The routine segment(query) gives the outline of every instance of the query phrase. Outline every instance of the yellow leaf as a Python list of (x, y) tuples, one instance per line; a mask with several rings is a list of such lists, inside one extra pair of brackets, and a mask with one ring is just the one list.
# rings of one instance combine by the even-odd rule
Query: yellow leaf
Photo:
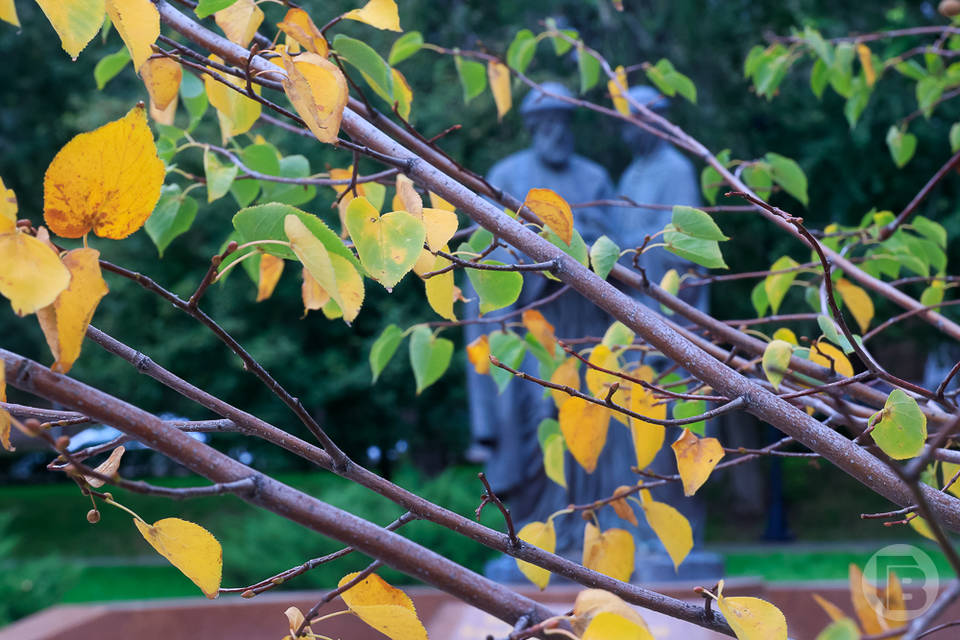
[[(882, 615), (888, 629), (893, 629), (902, 626), (912, 618), (906, 607), (901, 583), (895, 572), (890, 571), (888, 583), (881, 601)], [(895, 636), (893, 640), (899, 640), (900, 636)]]
[[(394, 640), (427, 640), (427, 634), (417, 615), (414, 605), (408, 596), (402, 591), (390, 585), (376, 574), (371, 574), (340, 595), (349, 609), (368, 625)], [(342, 577), (337, 587), (342, 587), (356, 577), (359, 573), (352, 573)]]
[[(608, 81), (608, 90), (611, 96), (615, 109), (620, 113), (627, 116), (630, 116), (630, 108), (624, 92), (628, 90), (627, 79), (627, 75), (623, 66), (618, 66), (615, 71), (616, 81), (612, 80)], [(619, 88), (622, 87), (623, 91)]]
[(343, 14), (343, 18), (362, 22), (381, 30), (402, 31), (399, 21), (398, 8), (395, 0), (370, 0), (362, 9), (355, 9)]
[(688, 429), (684, 429), (683, 435), (671, 445), (677, 460), (678, 469), (684, 489), (685, 496), (692, 496), (706, 481), (719, 460), (725, 456), (722, 446), (716, 438), (699, 438)]
[[(545, 522), (530, 522), (520, 529), (516, 536), (522, 541), (548, 552), (553, 553), (556, 547), (556, 535), (552, 519)], [(519, 559), (516, 560), (519, 570), (535, 585), (542, 590), (547, 586), (550, 578), (550, 571)]]
[(17, 14), (14, 0), (0, 0), (0, 19), (9, 23), (17, 27), (21, 27)]
[(510, 72), (507, 66), (496, 60), (492, 60), (488, 62), (487, 71), (489, 82), (496, 106), (499, 120), (510, 110), (512, 105), (511, 84)]
[[(620, 497), (610, 502), (610, 504), (618, 516), (636, 526), (639, 524), (633, 509), (624, 497)], [(624, 485), (617, 488), (614, 492), (614, 496), (625, 496), (631, 494), (635, 488), (627, 485)]]
[(98, 236), (121, 240), (139, 229), (149, 217), (159, 199), (165, 173), (164, 163), (159, 159), (142, 102), (121, 118), (91, 132), (78, 134), (58, 152), (49, 166), (44, 177), (44, 217), (49, 228), (58, 235), (69, 238), (81, 237), (92, 229)]
[(937, 543), (937, 539), (929, 525), (929, 523), (923, 518), (918, 516), (909, 520), (909, 524), (916, 532), (922, 536)]
[[(221, 74), (231, 86), (221, 83), (208, 74), (204, 74), (204, 84), (209, 103), (216, 109), (221, 130), (221, 137), (224, 142), (234, 136), (240, 135), (247, 132), (259, 118), (261, 113), (261, 104), (255, 100), (241, 94), (238, 90), (245, 92), (245, 81), (231, 75)], [(219, 63), (224, 62), (217, 55), (211, 55), (210, 60)], [(260, 90), (260, 85), (254, 84), (253, 89), (259, 96)]]
[(70, 273), (70, 282), (68, 288), (61, 292), (53, 304), (37, 311), (38, 319), (48, 344), (56, 360), (50, 369), (62, 373), (67, 373), (79, 356), (86, 330), (100, 301), (108, 292), (108, 288), (102, 277), (99, 262), (99, 251), (87, 248), (78, 248), (65, 253), (62, 260)]
[(856, 49), (866, 82), (868, 87), (872, 87), (875, 83), (876, 79), (876, 73), (873, 65), (871, 52), (868, 46), (861, 42), (856, 43)]
[(285, 217), (284, 225), (285, 232), (291, 244), (291, 248), (322, 289), (327, 292), (343, 313), (344, 320), (349, 324), (358, 314), (363, 302), (364, 292), (362, 278), (353, 265), (345, 258), (337, 254), (329, 253), (321, 241), (313, 235), (296, 215), (291, 214)]
[(647, 522), (666, 549), (677, 570), (693, 547), (693, 541), (692, 528), (685, 516), (671, 505), (653, 500), (648, 490), (643, 490), (641, 494), (643, 509)]
[(7, 233), (15, 230), (17, 218), (18, 208), (16, 196), (13, 190), (6, 188), (1, 177), (0, 178), (0, 234)]
[(718, 607), (725, 617), (739, 640), (787, 640), (787, 624), (784, 616), (780, 610), (771, 603), (755, 597), (725, 597), (721, 594), (717, 602)]
[(399, 207), (395, 200), (393, 206), (394, 210), (404, 210), (416, 217), (422, 219), (423, 206), (422, 199), (416, 190), (413, 182), (408, 176), (398, 172), (396, 180), (396, 196), (400, 202)]
[(552, 433), (542, 442), (544, 472), (546, 476), (560, 486), (566, 489), (567, 487), (565, 468), (565, 446), (562, 435), (557, 433)]
[[(631, 622), (638, 628), (649, 630), (643, 618), (636, 610), (614, 594), (600, 589), (586, 589), (577, 594), (573, 611), (574, 615), (570, 621), (572, 629), (577, 635), (582, 636), (594, 618), (602, 614), (614, 614)], [(604, 637), (619, 640), (618, 634)], [(643, 639), (648, 636), (639, 636)]]
[(422, 276), (432, 271), (436, 260), (436, 256), (425, 248), (421, 250), (420, 255), (417, 261), (414, 265), (413, 270), (417, 275)]
[(554, 354), (557, 346), (553, 325), (548, 322), (541, 312), (537, 310), (525, 310), (522, 315), (522, 322), (524, 326), (548, 352), (552, 355)]
[[(664, 426), (631, 419), (630, 426), (633, 442), (635, 449), (638, 469), (644, 469), (650, 465), (662, 447), (665, 437), (666, 430)], [(666, 419), (667, 404), (656, 404), (657, 400), (651, 392), (639, 385), (632, 385), (630, 393), (630, 410), (641, 415), (660, 420)]]
[(273, 255), (264, 253), (260, 257), (257, 302), (269, 299), (273, 292), (281, 276), (284, 266), (284, 260)]
[(612, 528), (602, 533), (599, 528), (588, 522), (585, 527), (582, 562), (583, 566), (618, 580), (628, 582), (634, 568), (634, 541), (632, 535), (624, 529)]
[(219, 592), (222, 570), (222, 551), (220, 543), (204, 528), (194, 523), (176, 518), (164, 518), (150, 525), (139, 519), (134, 519), (134, 523), (142, 535), (152, 547), (199, 587), (208, 598), (216, 598)]
[(311, 637), (306, 634), (312, 634), (312, 628), (308, 625), (304, 626), (303, 635), (298, 636), (297, 633), (305, 621), (305, 617), (297, 607), (291, 606), (283, 612), (287, 618), (290, 635), (286, 638), (294, 638)]
[[(125, 447), (118, 445), (110, 454), (106, 460), (93, 470), (103, 476), (112, 477), (118, 470), (122, 457), (125, 452)], [(105, 481), (95, 477), (89, 476), (84, 476), (87, 483), (94, 488), (98, 488), (104, 485)]]
[(775, 331), (772, 337), (773, 340), (781, 340), (789, 343), (795, 346), (799, 345), (798, 339), (792, 330), (784, 327), (785, 328), (780, 328)]
[[(591, 394), (601, 399), (606, 396), (609, 386), (622, 380), (616, 376), (592, 368), (588, 368), (585, 375), (586, 384)], [(591, 352), (588, 361), (591, 365), (610, 370), (619, 370), (619, 359), (606, 345), (598, 344)]]
[[(957, 472), (960, 471), (960, 464), (945, 462), (941, 462), (941, 466), (943, 475), (943, 479), (945, 483), (950, 481)], [(954, 482), (948, 486), (947, 491), (957, 497), (960, 497), (960, 478), (955, 482)]]
[(344, 109), (348, 100), (348, 89), (346, 81), (339, 68), (322, 56), (310, 52), (301, 53), (294, 61), (284, 52), (282, 57), (287, 76), (282, 82), (286, 94), (315, 137), (322, 142), (333, 143), (337, 140)]
[(874, 607), (874, 603), (880, 603), (878, 590), (866, 580), (862, 572), (855, 564), (851, 563), (849, 567), (849, 587), (853, 606), (861, 627), (866, 634), (875, 634), (885, 631), (885, 624), (881, 619), (878, 612)]
[(405, 77), (397, 68), (391, 68), (391, 73), (394, 85), (394, 99), (397, 104), (397, 111), (404, 120), (409, 118), (413, 100), (413, 91)]
[(56, 254), (48, 245), (34, 237), (20, 232), (16, 231), (0, 235), (0, 294), (9, 299), (15, 313), (22, 316), (32, 313), (53, 303), (61, 292), (69, 285), (71, 274)]
[(853, 367), (841, 350), (823, 340), (822, 340), (810, 346), (809, 353), (809, 360), (818, 364), (829, 370), (832, 362), (835, 372), (846, 377), (854, 376)]
[[(15, 449), (11, 444), (10, 438), (11, 424), (11, 417), (8, 411), (4, 408), (0, 408), (0, 446), (9, 451), (14, 451)], [(7, 402), (6, 392), (5, 371), (5, 362), (0, 358), (0, 402)]]
[(164, 109), (159, 109), (151, 102), (149, 109), (149, 114), (152, 119), (159, 124), (173, 126), (175, 121), (176, 112), (178, 104), (178, 99), (176, 98)]
[(814, 593), (813, 598), (829, 616), (832, 621), (838, 621), (848, 617), (847, 616), (842, 609), (823, 598), (818, 594)]
[(151, 109), (163, 111), (171, 104), (176, 104), (182, 76), (182, 69), (180, 64), (174, 60), (165, 57), (148, 59), (139, 70), (150, 98)]
[(156, 40), (160, 34), (160, 16), (155, 4), (149, 0), (106, 0), (105, 8), (111, 20), (131, 54), (135, 70), (139, 71), (140, 67), (152, 54), (151, 46)]
[(610, 410), (603, 406), (590, 402), (578, 397), (569, 397), (559, 409), (558, 421), (567, 446), (576, 461), (590, 474), (595, 470), (597, 461), (606, 441), (610, 417)]
[[(554, 372), (549, 381), (555, 384), (568, 386), (579, 391), (580, 387), (580, 379), (578, 371), (578, 360), (572, 357), (565, 360)], [(558, 409), (571, 397), (566, 392), (558, 390), (551, 390), (551, 394)]]
[(426, 242), (431, 251), (435, 251), (447, 244), (456, 232), (459, 222), (456, 214), (448, 210), (433, 208), (422, 208), (422, 221), (426, 230)]
[(36, 0), (60, 38), (63, 49), (75, 60), (80, 53), (100, 29), (104, 19), (105, 11), (104, 0)]
[(310, 274), (310, 273), (305, 267), (302, 272), (303, 284), (302, 282), (301, 293), (304, 306), (304, 318), (309, 311), (321, 309), (331, 299), (329, 294), (324, 290)]
[(871, 299), (864, 289), (841, 277), (836, 283), (836, 287), (841, 295), (843, 300), (859, 325), (861, 332), (866, 332), (875, 313), (874, 305)]
[(236, 0), (232, 5), (214, 14), (215, 23), (222, 29), (229, 40), (244, 47), (250, 43), (264, 19), (264, 12), (251, 0)]
[(329, 53), (329, 45), (306, 11), (299, 8), (291, 8), (286, 14), (283, 20), (277, 24), (278, 28), (302, 46), (308, 51), (324, 57)]
[(436, 194), (432, 192), (428, 192), (430, 201), (433, 208), (441, 209), (449, 211), (455, 211), (455, 206)]
[[(425, 289), (427, 300), (433, 310), (442, 317), (451, 321), (456, 321), (456, 316), (453, 309), (455, 284), (454, 279), (454, 272), (451, 270), (424, 280)], [(452, 264), (447, 258), (437, 255), (431, 270), (440, 270)]]
[(523, 204), (536, 214), (544, 224), (557, 234), (568, 246), (572, 240), (574, 224), (572, 211), (568, 203), (558, 194), (550, 189), (542, 188), (530, 189)]
[(593, 617), (593, 618), (581, 636), (581, 640), (655, 640), (652, 634), (645, 628), (615, 613), (607, 612), (602, 612)]
[(477, 374), (482, 375), (488, 375), (491, 363), (489, 359), (490, 353), (488, 335), (483, 334), (466, 346), (468, 360), (473, 366)]

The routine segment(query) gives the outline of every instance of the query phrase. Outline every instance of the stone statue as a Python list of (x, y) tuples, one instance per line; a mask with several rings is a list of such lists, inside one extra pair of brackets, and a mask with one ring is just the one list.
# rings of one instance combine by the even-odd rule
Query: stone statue
[[(468, 384), (473, 451), (487, 449), (487, 474), (496, 493), (508, 503), (518, 527), (530, 521), (540, 520), (571, 503), (582, 503), (611, 495), (619, 485), (634, 484), (638, 478), (628, 469), (636, 460), (629, 431), (616, 421), (611, 421), (607, 441), (595, 472), (588, 475), (568, 454), (566, 460), (567, 490), (545, 477), (536, 428), (543, 418), (556, 417), (555, 405), (540, 386), (514, 378), (500, 395), (490, 376), (479, 376), (468, 366)], [(532, 147), (511, 155), (495, 165), (487, 176), (490, 183), (522, 200), (531, 188), (551, 188), (571, 203), (609, 199), (615, 194), (607, 172), (595, 163), (573, 152), (574, 142), (570, 119), (573, 105), (533, 90), (519, 108), (533, 142)], [(572, 290), (539, 309), (562, 339), (603, 334), (613, 319)], [(603, 233), (615, 239), (605, 206), (574, 209), (575, 226), (589, 245)], [(557, 517), (557, 552), (580, 561), (584, 523), (577, 514)], [(490, 313), (493, 318), (553, 293), (561, 286), (539, 274), (526, 274), (521, 298), (510, 308)], [(491, 562), (487, 569), (488, 576), (502, 581), (523, 580), (512, 558), (503, 557)], [(607, 508), (599, 513), (602, 529), (616, 526), (637, 531)], [(469, 342), (499, 325), (466, 325), (466, 338)], [(535, 374), (538, 370), (537, 359), (528, 354), (520, 368)], [(556, 83), (545, 83), (546, 92), (569, 96), (569, 90)], [(516, 260), (503, 249), (490, 256), (508, 263)], [(478, 317), (476, 300), (467, 306), (467, 317)], [(476, 294), (467, 290), (467, 298), (476, 298)]]

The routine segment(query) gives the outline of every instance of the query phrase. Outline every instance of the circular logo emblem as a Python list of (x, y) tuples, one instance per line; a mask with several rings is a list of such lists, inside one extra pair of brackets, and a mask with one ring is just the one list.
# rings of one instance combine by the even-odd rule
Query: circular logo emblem
[[(906, 544), (894, 544), (883, 548), (870, 557), (863, 571), (863, 581), (859, 587), (865, 599), (876, 612), (891, 621), (906, 622), (920, 616), (934, 603), (939, 591), (939, 575), (934, 563), (928, 554), (918, 547)], [(894, 576), (898, 577), (903, 588), (902, 601), (899, 601), (899, 594), (891, 594), (889, 587), (890, 581)], [(886, 584), (887, 588), (881, 591), (872, 585)]]

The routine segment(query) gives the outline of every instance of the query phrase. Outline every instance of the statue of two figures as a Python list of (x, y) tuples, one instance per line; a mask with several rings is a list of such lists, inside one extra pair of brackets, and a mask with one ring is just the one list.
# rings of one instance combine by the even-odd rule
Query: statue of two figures
[[(641, 208), (610, 205), (620, 194), (639, 204), (698, 206), (698, 185), (693, 165), (669, 144), (637, 127), (626, 124), (621, 135), (634, 156), (616, 188), (603, 167), (575, 153), (571, 116), (573, 105), (557, 97), (571, 95), (560, 83), (545, 83), (543, 92), (530, 91), (520, 109), (533, 145), (496, 163), (487, 181), (522, 200), (531, 188), (550, 188), (570, 203), (597, 203), (574, 209), (575, 226), (588, 246), (604, 234), (622, 248), (640, 247), (646, 237), (659, 231), (671, 220), (671, 207)], [(638, 476), (630, 470), (636, 459), (630, 430), (612, 420), (595, 472), (588, 473), (565, 452), (566, 488), (546, 477), (537, 430), (542, 420), (558, 415), (553, 401), (540, 385), (514, 378), (501, 392), (489, 375), (480, 376), (468, 367), (468, 384), (472, 438), (471, 455), (486, 462), (486, 472), (494, 490), (509, 505), (518, 529), (529, 521), (541, 521), (570, 504), (583, 504), (612, 495), (619, 486), (637, 484)], [(601, 529), (624, 528), (633, 533), (636, 549), (633, 579), (644, 582), (677, 579), (716, 579), (722, 574), (722, 563), (717, 556), (696, 550), (703, 538), (704, 510), (700, 499), (684, 497), (679, 483), (668, 483), (652, 490), (654, 499), (673, 505), (687, 517), (694, 529), (694, 549), (676, 572), (667, 552), (641, 516), (636, 527), (617, 517), (612, 508), (604, 507), (596, 512)], [(539, 308), (560, 339), (603, 335), (614, 319), (571, 289)], [(556, 517), (557, 553), (580, 562), (585, 523), (577, 513)], [(650, 280), (658, 283), (670, 268), (682, 274), (691, 265), (674, 255), (658, 248), (642, 254), (639, 263)], [(520, 299), (510, 308), (489, 314), (496, 317), (557, 292), (561, 285), (538, 274), (526, 274)], [(505, 582), (524, 580), (512, 558), (504, 556), (491, 561), (486, 568), (487, 576)], [(669, 445), (679, 432), (668, 428), (667, 440), (649, 469), (666, 475), (677, 471)], [(668, 106), (667, 100), (650, 87), (632, 87), (631, 98), (662, 113)], [(497, 324), (465, 325), (467, 343), (496, 328)], [(538, 368), (536, 359), (528, 353), (519, 368), (535, 374)], [(687, 301), (704, 308), (707, 303), (704, 288), (686, 290), (701, 295)], [(467, 307), (467, 317), (478, 317), (476, 294), (466, 292), (474, 300)], [(490, 256), (508, 263), (516, 260), (500, 248)]]

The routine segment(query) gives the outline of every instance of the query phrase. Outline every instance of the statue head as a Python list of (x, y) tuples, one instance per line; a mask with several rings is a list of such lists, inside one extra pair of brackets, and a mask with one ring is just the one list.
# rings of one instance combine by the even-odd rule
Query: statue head
[(559, 168), (567, 164), (573, 152), (574, 140), (570, 121), (573, 105), (554, 96), (572, 97), (571, 92), (559, 83), (549, 82), (542, 85), (546, 93), (538, 90), (530, 91), (525, 97), (520, 107), (520, 112), (524, 119), (526, 128), (530, 131), (533, 142), (533, 149), (538, 159), (549, 166)]
[[(662, 141), (659, 137), (631, 123), (623, 123), (623, 136), (624, 140), (635, 156), (647, 155), (657, 148)], [(631, 99), (637, 103), (644, 105), (659, 115), (665, 115), (669, 107), (669, 100), (653, 88), (645, 85), (638, 85), (630, 88), (628, 92)], [(636, 109), (631, 106), (631, 110), (635, 113)]]

